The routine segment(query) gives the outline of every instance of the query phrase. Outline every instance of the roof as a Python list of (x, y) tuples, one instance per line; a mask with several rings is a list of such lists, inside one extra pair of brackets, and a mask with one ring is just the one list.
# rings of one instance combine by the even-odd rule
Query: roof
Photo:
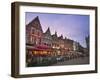
[(49, 26), (47, 30), (44, 34), (48, 34), (51, 35), (50, 29)]
[(63, 35), (59, 36), (58, 38), (63, 40)]
[(40, 23), (39, 17), (38, 16), (36, 17), (25, 26), (29, 27), (33, 27), (39, 30), (43, 31)]
[(57, 36), (57, 32), (55, 30), (55, 34), (52, 35), (52, 38), (59, 38)]

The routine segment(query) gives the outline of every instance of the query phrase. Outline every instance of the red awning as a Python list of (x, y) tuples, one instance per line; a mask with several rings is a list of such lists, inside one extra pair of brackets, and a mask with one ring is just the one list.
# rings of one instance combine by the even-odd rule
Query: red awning
[(50, 47), (46, 46), (37, 46), (37, 48), (42, 49), (52, 49)]
[(45, 46), (38, 46), (34, 47), (25, 47), (29, 50), (41, 51), (45, 50), (50, 51), (52, 48)]

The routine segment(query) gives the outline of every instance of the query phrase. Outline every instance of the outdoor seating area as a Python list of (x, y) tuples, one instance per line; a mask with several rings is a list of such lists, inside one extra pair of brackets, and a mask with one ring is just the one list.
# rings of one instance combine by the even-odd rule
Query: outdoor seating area
[(68, 51), (70, 52), (65, 53), (67, 54), (62, 55), (58, 55), (52, 56), (54, 55), (48, 55), (44, 53), (45, 54), (41, 53), (43, 54), (34, 54), (31, 52), (27, 54), (31, 54), (29, 55), (25, 56), (27, 57), (27, 61), (25, 62), (27, 62), (27, 66), (30, 67), (43, 66), (52, 66), (53, 64), (57, 64), (58, 62), (62, 62), (74, 59), (87, 57), (87, 55), (82, 53), (83, 52)]

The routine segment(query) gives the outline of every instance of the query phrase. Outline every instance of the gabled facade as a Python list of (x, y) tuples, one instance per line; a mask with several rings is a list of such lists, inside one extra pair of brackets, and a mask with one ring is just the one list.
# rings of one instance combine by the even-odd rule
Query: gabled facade
[(38, 15), (36, 18), (32, 20), (29, 24), (26, 25), (26, 44), (35, 45), (40, 45), (41, 43), (41, 38), (43, 34), (42, 28), (39, 20)]
[(58, 40), (59, 42), (58, 38), (57, 33), (56, 31), (55, 34), (52, 35), (52, 48), (57, 49), (61, 48), (59, 47), (59, 43)]
[(43, 33), (41, 44), (44, 46), (51, 47), (52, 47), (52, 38), (51, 33), (49, 27), (45, 33)]

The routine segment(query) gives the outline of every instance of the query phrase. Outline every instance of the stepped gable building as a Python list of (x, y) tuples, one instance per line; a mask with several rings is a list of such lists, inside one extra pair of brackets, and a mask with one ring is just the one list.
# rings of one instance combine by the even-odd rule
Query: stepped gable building
[(50, 47), (51, 49), (52, 45), (52, 38), (51, 33), (49, 28), (49, 26), (47, 30), (44, 34), (43, 32), (42, 41), (41, 42), (43, 46)]
[(59, 46), (59, 42), (56, 30), (55, 32), (56, 33), (52, 35), (52, 48), (57, 49), (61, 48)]
[(35, 45), (40, 45), (41, 43), (41, 38), (43, 34), (42, 28), (39, 20), (38, 15), (36, 18), (32, 20), (29, 24), (26, 25), (26, 44)]

